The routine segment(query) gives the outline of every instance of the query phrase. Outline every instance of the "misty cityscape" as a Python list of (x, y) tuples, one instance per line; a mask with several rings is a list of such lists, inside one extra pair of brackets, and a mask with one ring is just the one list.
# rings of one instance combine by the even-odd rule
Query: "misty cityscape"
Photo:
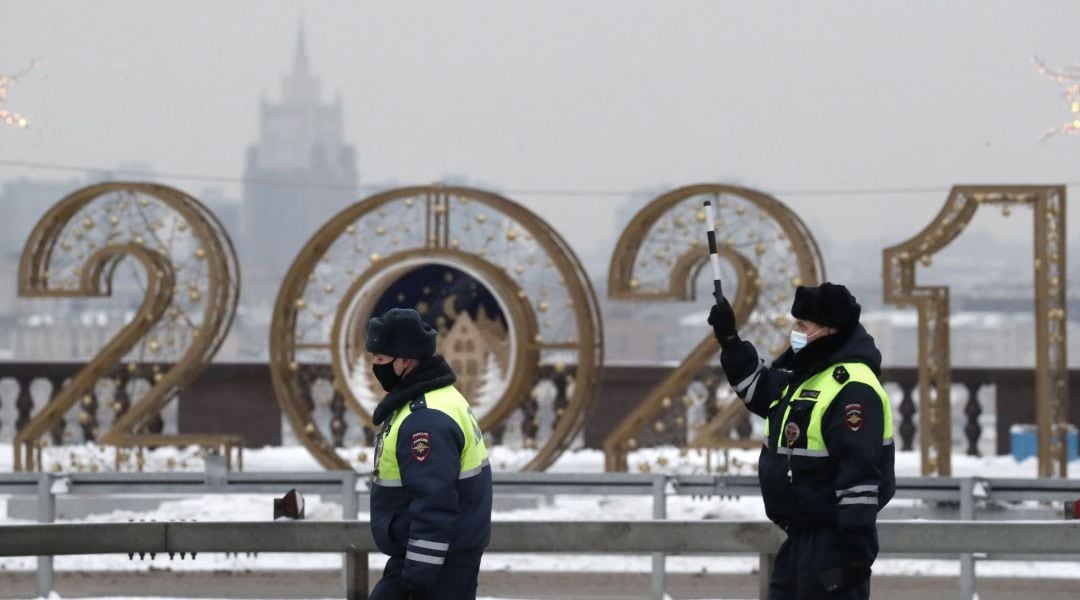
[(1075, 598), (1080, 576), (1080, 282), (1080, 1), (873, 3), (840, 0), (794, 3), (632, 0), (394, 3), (365, 0), (7, 0), (0, 11), (0, 598), (480, 598), (870, 598), (883, 600)]
[[(323, 93), (323, 81), (311, 51), (307, 27), (296, 24), (291, 60), (281, 66), (280, 88), (260, 97), (252, 89), (250, 109), (256, 115), (257, 134), (244, 151), (244, 171), (233, 176), (242, 193), (230, 195), (238, 186), (207, 185), (205, 181), (173, 181), (175, 176), (156, 174), (156, 165), (145, 163), (118, 164), (113, 171), (57, 173), (58, 169), (32, 171), (30, 175), (0, 174), (0, 203), (6, 215), (0, 226), (0, 275), (7, 282), (0, 297), (0, 355), (8, 360), (84, 361), (91, 357), (131, 315), (139, 297), (105, 300), (37, 300), (17, 298), (14, 287), (22, 244), (36, 222), (57, 201), (79, 187), (108, 180), (162, 181), (192, 191), (224, 225), (240, 255), (242, 287), (240, 306), (231, 336), (214, 360), (221, 362), (266, 361), (271, 309), (284, 273), (308, 238), (339, 211), (374, 190), (392, 187), (373, 182), (362, 185), (364, 169), (344, 127), (349, 98)], [(955, 366), (1033, 366), (1035, 353), (1033, 338), (1030, 217), (1022, 212), (1013, 216), (990, 215), (998, 221), (1010, 217), (1012, 234), (1005, 237), (974, 227), (935, 259), (933, 267), (925, 269), (928, 282), (951, 286), (953, 357)], [(660, 189), (600, 200), (613, 225), (609, 231), (594, 231), (590, 245), (577, 251), (590, 274), (602, 306), (608, 363), (676, 363), (704, 334), (704, 307), (688, 303), (660, 304), (609, 300), (605, 293), (609, 254), (622, 226), (651, 198), (667, 190)], [(835, 239), (827, 226), (817, 239), (826, 258), (827, 278), (848, 284), (863, 304), (866, 327), (878, 339), (889, 365), (908, 366), (916, 364), (916, 321), (913, 310), (883, 305), (880, 260), (882, 248), (903, 238), (885, 240)], [(1080, 338), (1076, 333), (1080, 277), (1072, 276), (1069, 286), (1070, 365), (1079, 360)], [(447, 176), (443, 183), (485, 187), (464, 177)], [(545, 216), (545, 200), (525, 198), (523, 202)], [(819, 218), (812, 213), (805, 217), (812, 229)], [(702, 276), (699, 298), (707, 297)], [(1069, 274), (1078, 273), (1075, 260)]]

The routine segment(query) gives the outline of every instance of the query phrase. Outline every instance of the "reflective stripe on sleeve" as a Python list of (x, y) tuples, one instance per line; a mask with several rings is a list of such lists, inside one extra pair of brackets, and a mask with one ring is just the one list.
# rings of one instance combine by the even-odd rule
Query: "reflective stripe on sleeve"
[(433, 550), (445, 552), (449, 550), (449, 543), (441, 543), (424, 540), (410, 539), (408, 541), (408, 545)]
[(442, 565), (445, 561), (445, 557), (438, 557), (411, 551), (407, 551), (405, 557), (408, 560), (436, 565)]
[(489, 465), (489, 461), (486, 457), (478, 467), (461, 472), (458, 479), (464, 479), (473, 477), (480, 474), (484, 468)]
[(375, 485), (386, 487), (403, 487), (403, 482), (400, 480), (393, 480), (379, 479), (377, 477), (374, 481)]
[(760, 363), (755, 371), (749, 376), (737, 384), (733, 386), (734, 390), (738, 393), (742, 393), (748, 389), (756, 380), (760, 373), (763, 367)]
[(856, 505), (860, 504), (875, 505), (879, 504), (876, 496), (871, 497), (865, 496), (859, 496), (855, 497), (843, 497), (838, 503), (838, 505)]
[(837, 490), (836, 494), (838, 497), (848, 495), (860, 494), (870, 492), (877, 494), (879, 489), (879, 486), (875, 484), (868, 484), (866, 485), (860, 485), (842, 490)]

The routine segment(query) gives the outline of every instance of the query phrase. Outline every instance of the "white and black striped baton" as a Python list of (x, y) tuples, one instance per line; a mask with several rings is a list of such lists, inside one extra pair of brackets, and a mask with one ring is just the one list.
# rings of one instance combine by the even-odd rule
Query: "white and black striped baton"
[(711, 201), (707, 200), (703, 202), (706, 215), (707, 236), (710, 260), (714, 277), (714, 296), (718, 306), (723, 300), (721, 277), (720, 261), (717, 251), (717, 246), (715, 228), (715, 220), (713, 207)]

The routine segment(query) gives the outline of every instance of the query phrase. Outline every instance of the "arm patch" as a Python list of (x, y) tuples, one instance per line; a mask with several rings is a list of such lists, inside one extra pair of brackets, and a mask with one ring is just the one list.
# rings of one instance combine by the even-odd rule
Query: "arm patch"
[(413, 459), (419, 462), (425, 462), (430, 455), (431, 451), (431, 438), (429, 432), (419, 432), (412, 434), (410, 441), (410, 452)]
[(864, 422), (863, 413), (863, 408), (861, 403), (849, 403), (844, 405), (844, 422), (847, 429), (853, 432), (859, 431), (862, 427)]

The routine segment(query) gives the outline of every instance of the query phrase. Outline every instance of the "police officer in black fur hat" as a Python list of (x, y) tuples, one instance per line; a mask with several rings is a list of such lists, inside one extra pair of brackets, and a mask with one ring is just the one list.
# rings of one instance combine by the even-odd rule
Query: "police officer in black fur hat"
[(769, 600), (869, 599), (871, 566), (878, 553), (876, 514), (893, 497), (895, 486), (892, 416), (889, 400), (880, 382), (881, 354), (859, 320), (861, 308), (846, 287), (826, 282), (816, 287), (798, 286), (791, 312), (796, 321), (790, 335), (790, 347), (768, 367), (750, 342), (739, 339), (731, 306), (723, 297), (712, 309), (708, 320), (722, 349), (721, 363), (729, 382), (750, 411), (766, 419), (765, 434), (759, 460), (759, 480), (768, 517), (789, 534), (776, 557), (769, 592)]
[(371, 594), (372, 600), (475, 600), (481, 554), (489, 542), (492, 504), (492, 478), (484, 438), (465, 398), (452, 386), (457, 378), (442, 356), (436, 354), (436, 332), (424, 322), (415, 310), (394, 308), (369, 321), (366, 348), (371, 354), (373, 374), (387, 393), (373, 412), (373, 424), (382, 426), (376, 445), (370, 513), (373, 537), (379, 549), (390, 556), (381, 579)]

